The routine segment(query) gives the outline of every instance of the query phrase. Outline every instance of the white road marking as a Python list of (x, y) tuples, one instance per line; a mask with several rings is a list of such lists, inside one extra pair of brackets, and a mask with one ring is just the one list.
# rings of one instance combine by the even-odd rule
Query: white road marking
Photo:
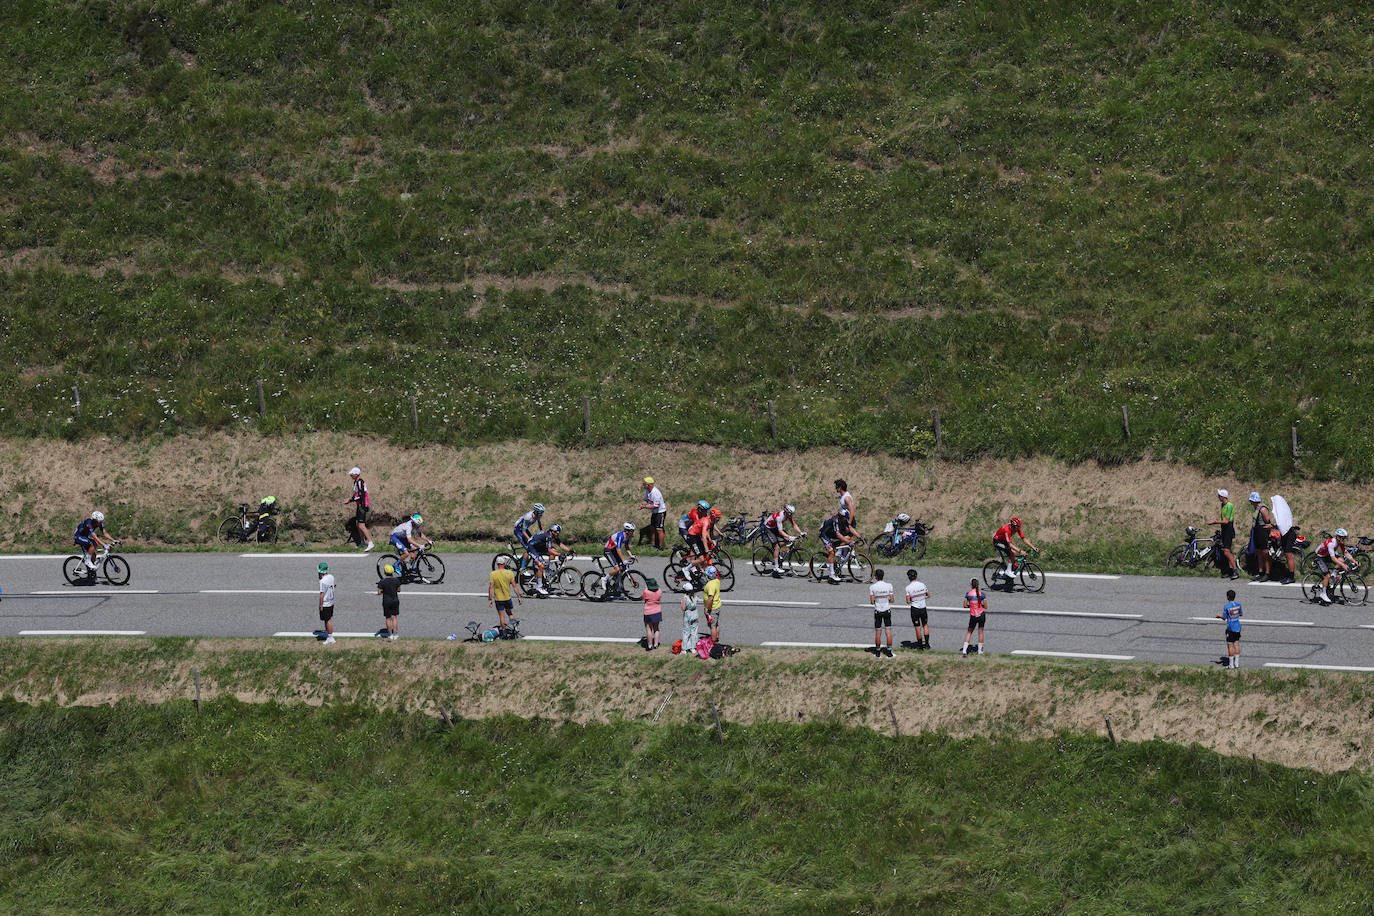
[(244, 553), (237, 555), (241, 558), (258, 559), (318, 559), (322, 558), (331, 559), (354, 558), (363, 559), (372, 558), (372, 553), (354, 552), (356, 553)]
[[(333, 635), (337, 638), (378, 638), (375, 632), (335, 632)], [(319, 638), (319, 633), (315, 632), (277, 632), (272, 634), (273, 637), (306, 637)]]
[(118, 630), (21, 630), (18, 635), (23, 636), (137, 636), (146, 635), (146, 631)]
[(1310, 664), (1286, 663), (1271, 663), (1264, 663), (1265, 668), (1280, 668), (1303, 669), (1360, 672), (1374, 672), (1374, 667), (1343, 666)]
[(814, 601), (759, 600), (730, 599), (722, 597), (722, 604), (773, 606), (795, 606), (818, 607), (820, 602)]
[(252, 594), (275, 595), (314, 595), (319, 594), (319, 590), (283, 590), (261, 589), (203, 589), (198, 593), (205, 594)]
[(1144, 619), (1142, 614), (1122, 614), (1099, 612), (1078, 612), (1054, 610), (1038, 610), (1026, 609), (1009, 612), (1016, 614), (1047, 616), (1056, 616), (1113, 619)]
[(871, 644), (834, 643), (818, 642), (793, 642), (769, 641), (761, 643), (762, 646), (769, 647), (826, 648), (871, 648)]
[(1118, 580), (1122, 578), (1120, 575), (1088, 574), (1052, 572), (1047, 572), (1043, 574), (1047, 578), (1067, 578), (1097, 580)]
[(43, 560), (64, 559), (75, 554), (10, 554), (6, 555), (0, 555), (0, 560)]
[(1290, 583), (1272, 581), (1263, 583), (1253, 582), (1247, 584), (1258, 587), (1278, 587), (1301, 588), (1302, 583), (1297, 581)]
[(1010, 654), (1018, 656), (1031, 656), (1104, 660), (1125, 661), (1132, 660), (1134, 656), (1103, 654), (1081, 653), (1029, 650), (1013, 650)]
[(42, 590), (29, 593), (34, 596), (80, 596), (99, 595), (103, 596), (125, 594), (159, 594), (158, 590), (149, 590), (127, 589), (117, 587), (108, 589), (97, 589), (85, 587), (74, 587), (64, 590)]
[[(1307, 621), (1273, 620), (1261, 619), (1252, 619), (1243, 617), (1242, 620), (1244, 626), (1256, 625), (1297, 626), (1315, 626), (1315, 622)], [(1191, 617), (1187, 619), (1192, 621), (1209, 622), (1214, 622), (1218, 619), (1214, 617)]]
[(524, 640), (541, 641), (554, 641), (600, 643), (638, 643), (643, 637), (636, 638), (620, 637), (591, 637), (569, 636), (539, 636), (522, 634), (520, 638)]

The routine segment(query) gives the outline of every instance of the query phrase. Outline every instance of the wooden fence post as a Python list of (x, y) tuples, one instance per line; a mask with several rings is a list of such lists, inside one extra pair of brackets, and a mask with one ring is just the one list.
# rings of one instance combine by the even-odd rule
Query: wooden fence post
[(1296, 426), (1294, 425), (1290, 427), (1291, 435), (1291, 449), (1292, 457), (1296, 460), (1298, 457), (1299, 451), (1297, 431)]
[(770, 399), (767, 404), (768, 408), (768, 415), (770, 430), (771, 439), (777, 439), (777, 432), (775, 408), (775, 404), (774, 400)]
[(940, 415), (938, 408), (932, 410), (935, 444), (935, 448), (937, 452), (942, 448), (942, 431)]
[(264, 383), (262, 379), (256, 379), (256, 391), (259, 415), (261, 416), (265, 415), (265, 408)]
[(1123, 430), (1125, 438), (1129, 439), (1131, 435), (1129, 423), (1129, 416), (1127, 406), (1123, 404), (1122, 407), (1122, 414)]
[(411, 396), (410, 401), (413, 429), (418, 432), (418, 411), (417, 396)]
[(589, 396), (583, 396), (583, 430), (584, 436), (590, 435), (591, 415), (590, 400)]
[(79, 417), (81, 412), (81, 403), (78, 385), (73, 385), (72, 390), (74, 402), (74, 411), (76, 416)]

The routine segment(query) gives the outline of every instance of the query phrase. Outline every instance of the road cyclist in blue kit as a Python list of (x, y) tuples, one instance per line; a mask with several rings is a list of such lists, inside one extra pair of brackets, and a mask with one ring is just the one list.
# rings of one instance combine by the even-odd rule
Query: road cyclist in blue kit
[(1230, 670), (1239, 669), (1240, 653), (1240, 644), (1243, 610), (1241, 605), (1236, 599), (1236, 593), (1233, 589), (1226, 592), (1227, 602), (1224, 606), (1221, 614), (1217, 614), (1215, 618), (1224, 620), (1226, 625), (1226, 642), (1227, 654), (1218, 661)]
[(93, 512), (76, 527), (74, 534), (74, 542), (84, 554), (84, 564), (87, 580), (93, 580), (97, 573), (95, 558), (97, 547), (118, 544), (117, 540), (106, 532), (103, 513), (97, 510)]

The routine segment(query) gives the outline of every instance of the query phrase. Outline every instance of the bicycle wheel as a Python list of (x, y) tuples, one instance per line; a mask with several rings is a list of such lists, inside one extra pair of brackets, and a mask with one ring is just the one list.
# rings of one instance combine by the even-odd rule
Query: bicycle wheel
[(275, 519), (269, 518), (260, 521), (258, 529), (257, 540), (261, 543), (275, 543), (278, 538), (278, 525)]
[(446, 574), (446, 567), (441, 558), (435, 555), (426, 553), (418, 558), (416, 566), (419, 580), (427, 584), (441, 584)]
[(518, 565), (516, 557), (509, 553), (505, 552), (499, 552), (493, 556), (491, 563), (491, 569), (495, 571), (501, 559), (505, 559), (507, 568), (514, 571)]
[(1183, 566), (1190, 565), (1187, 561), (1189, 553), (1187, 544), (1180, 544), (1171, 549), (1166, 558), (1166, 568), (1179, 568)]
[(1031, 593), (1038, 593), (1043, 591), (1045, 582), (1044, 574), (1038, 565), (1027, 559), (1019, 572), (1020, 583), (1025, 591)]
[(730, 553), (722, 547), (718, 545), (711, 553), (711, 561), (719, 567), (720, 565), (733, 566), (733, 559)]
[(63, 571), (64, 577), (69, 584), (74, 585), (81, 584), (86, 581), (87, 577), (83, 559), (79, 554), (65, 558), (63, 565)]
[(390, 565), (399, 572), (399, 558), (394, 554), (384, 554), (379, 556), (376, 562), (376, 569), (378, 578), (386, 578), (385, 566)]
[(219, 526), (217, 534), (217, 539), (222, 542), (229, 543), (241, 542), (243, 541), (241, 520), (237, 517), (230, 517), (225, 519)]
[(1304, 598), (1309, 601), (1317, 601), (1321, 588), (1322, 577), (1319, 573), (1309, 573), (1303, 577), (1301, 588)]
[(752, 558), (752, 564), (757, 574), (762, 575), (766, 575), (771, 574), (773, 567), (773, 547), (764, 545), (755, 549)]
[(785, 575), (804, 576), (808, 574), (809, 570), (810, 552), (798, 544), (795, 544), (780, 553), (781, 564)]
[(894, 535), (890, 532), (886, 532), (875, 537), (870, 543), (873, 552), (881, 556), (890, 558), (898, 552), (894, 542)]
[(735, 583), (735, 576), (732, 568), (726, 568), (719, 571), (719, 579), (721, 583), (721, 589), (723, 592), (732, 590)]
[(925, 555), (927, 547), (928, 536), (922, 535), (917, 535), (914, 540), (909, 542), (909, 547), (912, 561), (920, 560)]
[(1314, 561), (1316, 554), (1314, 550), (1304, 554), (1298, 564), (1298, 574), (1304, 577), (1313, 571)]
[(581, 581), (581, 593), (590, 600), (599, 601), (604, 600), (608, 589), (602, 573), (596, 569), (583, 574)]
[(552, 586), (559, 594), (574, 598), (580, 596), (582, 579), (580, 571), (573, 567), (564, 567), (559, 572)]
[(1352, 573), (1340, 579), (1340, 594), (1347, 604), (1363, 605), (1367, 603), (1368, 588), (1362, 576)]
[(984, 564), (982, 571), (982, 578), (986, 588), (994, 588), (999, 587), (1003, 580), (1002, 575), (1002, 571), (1005, 565), (1001, 560), (991, 560)]
[(821, 582), (826, 576), (826, 567), (829, 561), (828, 553), (824, 550), (819, 550), (812, 553), (809, 560), (808, 567), (809, 574), (811, 578)]
[(121, 586), (127, 584), (130, 577), (130, 567), (127, 561), (118, 555), (111, 555), (104, 560), (103, 567), (103, 574), (110, 585)]
[(873, 565), (869, 555), (855, 551), (849, 558), (847, 565), (848, 574), (857, 583), (867, 583), (873, 580)]
[(664, 567), (662, 575), (662, 583), (672, 592), (681, 594), (686, 592), (688, 587), (686, 578), (682, 575), (680, 566), (670, 563)]
[(647, 587), (646, 577), (639, 570), (629, 570), (621, 575), (621, 586), (624, 593), (632, 600), (641, 600)]
[(535, 597), (536, 593), (535, 587), (537, 580), (537, 575), (534, 567), (526, 567), (518, 570), (516, 574), (516, 585), (522, 595), (530, 598)]
[(689, 553), (684, 545), (680, 544), (674, 547), (669, 554), (670, 565), (680, 565)]

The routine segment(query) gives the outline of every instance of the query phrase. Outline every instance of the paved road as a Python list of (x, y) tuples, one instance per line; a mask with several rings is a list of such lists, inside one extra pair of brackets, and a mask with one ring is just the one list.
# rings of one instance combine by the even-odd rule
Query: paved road
[[(0, 636), (111, 634), (307, 638), (318, 627), (316, 563), (326, 558), (339, 581), (335, 630), (350, 637), (369, 637), (383, 624), (375, 591), (375, 557), (352, 552), (280, 554), (129, 554), (133, 575), (127, 587), (72, 587), (61, 578), (61, 557), (0, 556)], [(1221, 608), (1228, 583), (1208, 577), (1050, 575), (1043, 594), (990, 592), (988, 650), (998, 654), (1065, 654), (1108, 659), (1211, 664), (1224, 652), (1223, 626), (1213, 617)], [(1374, 671), (1374, 606), (1321, 608), (1302, 601), (1298, 587), (1235, 582), (1245, 613), (1244, 666), (1312, 666)], [(872, 629), (865, 585), (823, 585), (800, 579), (773, 580), (748, 573), (741, 564), (736, 588), (725, 596), (724, 639), (742, 645), (861, 646), (871, 644)], [(401, 634), (406, 638), (442, 639), (452, 632), (464, 637), (467, 620), (495, 623), (484, 598), (490, 555), (445, 555), (449, 574), (442, 585), (410, 585), (402, 592)], [(528, 598), (520, 612), (523, 633), (532, 638), (634, 642), (642, 632), (638, 603)], [(972, 569), (922, 567), (922, 576), (932, 590), (932, 640), (937, 649), (958, 649), (967, 617), (961, 603)], [(899, 641), (913, 636), (904, 608), (893, 612)], [(679, 625), (676, 613), (666, 613), (663, 642), (672, 643)], [(901, 567), (886, 567), (900, 594), (906, 580)], [(644, 571), (658, 574), (665, 560), (646, 557)]]

